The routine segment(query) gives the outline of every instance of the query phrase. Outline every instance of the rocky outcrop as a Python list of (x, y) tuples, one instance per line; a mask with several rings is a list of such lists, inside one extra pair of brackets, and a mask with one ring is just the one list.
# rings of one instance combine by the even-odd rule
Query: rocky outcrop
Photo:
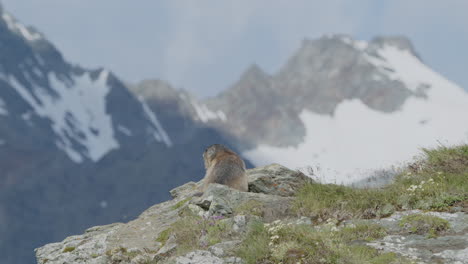
[[(375, 223), (385, 227), (388, 231), (388, 235), (380, 239), (367, 243), (369, 245), (380, 250), (388, 252), (395, 252), (424, 263), (468, 263), (468, 214), (461, 212), (451, 213), (429, 212), (422, 212), (419, 210), (410, 210), (412, 211), (398, 212), (387, 218), (376, 220), (364, 220)], [(434, 216), (448, 221), (450, 228), (444, 235), (437, 237), (429, 237), (424, 234), (419, 234), (410, 230), (408, 231), (405, 227), (400, 224), (403, 217), (410, 215), (425, 215)]]
[[(248, 170), (250, 192), (242, 192), (217, 184), (212, 184), (202, 196), (197, 196), (200, 183), (191, 182), (170, 191), (174, 199), (160, 204), (155, 205), (144, 212), (136, 219), (125, 224), (121, 223), (90, 228), (81, 235), (68, 237), (63, 242), (48, 244), (36, 250), (37, 263), (143, 263), (154, 260), (163, 259), (177, 263), (241, 263), (239, 258), (230, 255), (229, 250), (239, 241), (223, 241), (209, 248), (205, 251), (195, 251), (179, 257), (170, 259), (164, 259), (178, 246), (173, 237), (168, 237), (164, 243), (157, 241), (161, 234), (180, 219), (186, 212), (201, 216), (205, 219), (216, 217), (221, 218), (232, 228), (232, 232), (238, 234), (245, 233), (247, 222), (259, 217), (264, 218), (266, 222), (293, 216), (291, 209), (292, 196), (300, 185), (312, 181), (301, 173), (290, 170), (280, 165), (274, 164), (265, 167)], [(198, 262), (201, 258), (209, 262)]]
[[(310, 218), (299, 215), (294, 209), (294, 197), (300, 188), (306, 184), (316, 184), (302, 173), (288, 169), (277, 164), (267, 166), (248, 170), (249, 182), (249, 192), (241, 192), (223, 185), (211, 184), (203, 194), (199, 192), (200, 182), (190, 182), (170, 191), (173, 199), (149, 208), (133, 221), (89, 228), (84, 234), (70, 237), (61, 242), (46, 245), (36, 249), (37, 262), (41, 264), (70, 263), (166, 263), (185, 264), (208, 263), (219, 264), (250, 263), (239, 256), (237, 250), (248, 237), (250, 227), (256, 222), (262, 222), (272, 240), (275, 248), (275, 238), (282, 227), (304, 226), (312, 230), (329, 230), (332, 237), (341, 231), (346, 232), (357, 226), (378, 226), (378, 230), (385, 230), (383, 235), (372, 241), (357, 239), (350, 241), (352, 245), (376, 248), (380, 253), (391, 252), (402, 258), (412, 259), (419, 263), (466, 263), (468, 246), (468, 214), (454, 206), (455, 213), (424, 212), (416, 210), (393, 213), (390, 217), (379, 219), (357, 219), (341, 221), (330, 219), (319, 223)], [(437, 237), (416, 232), (406, 224), (402, 224), (402, 219), (412, 215), (435, 217), (444, 223), (446, 228), (437, 231)], [(290, 254), (304, 254), (299, 251)]]

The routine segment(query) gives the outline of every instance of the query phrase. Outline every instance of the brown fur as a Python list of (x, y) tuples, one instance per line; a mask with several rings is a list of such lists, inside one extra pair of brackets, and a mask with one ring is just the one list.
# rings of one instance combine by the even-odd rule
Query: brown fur
[(241, 191), (248, 191), (248, 183), (245, 171), (245, 163), (236, 153), (224, 146), (219, 144), (215, 144), (207, 148), (203, 154), (204, 164), (205, 162), (206, 173), (203, 182), (202, 190), (205, 191), (210, 183), (219, 183)]

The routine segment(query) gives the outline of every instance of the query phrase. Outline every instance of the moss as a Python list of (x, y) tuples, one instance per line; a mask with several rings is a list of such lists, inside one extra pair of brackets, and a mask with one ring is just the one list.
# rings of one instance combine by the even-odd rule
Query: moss
[(75, 250), (77, 248), (73, 247), (65, 247), (62, 252), (65, 253), (67, 252), (71, 252)]
[(171, 228), (167, 228), (169, 229), (166, 229), (159, 233), (158, 237), (154, 240), (158, 242), (159, 242), (163, 244), (165, 244), (168, 239), (169, 239), (171, 232)]
[(238, 207), (234, 209), (234, 213), (236, 214), (245, 215), (252, 215), (262, 217), (263, 215), (263, 210), (264, 206), (261, 202), (254, 200), (248, 200), (239, 205)]
[(418, 214), (414, 214), (403, 217), (399, 224), (402, 227), (406, 228), (409, 232), (419, 234), (424, 234), (428, 236), (428, 238), (432, 238), (436, 237), (441, 233), (449, 229), (450, 227), (449, 222), (446, 220), (435, 216), (429, 215)]
[(178, 209), (184, 205), (189, 201), (190, 201), (191, 198), (187, 198), (185, 199), (184, 199), (180, 201), (173, 206), (171, 207), (175, 210)]
[(95, 253), (91, 254), (92, 259), (93, 258), (95, 258), (99, 257), (99, 255)]

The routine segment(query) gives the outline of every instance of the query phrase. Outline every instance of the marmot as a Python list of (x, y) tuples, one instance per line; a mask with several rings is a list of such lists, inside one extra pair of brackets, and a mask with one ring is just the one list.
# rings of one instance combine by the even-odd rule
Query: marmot
[(215, 144), (209, 147), (204, 151), (203, 156), (206, 172), (203, 182), (202, 191), (205, 191), (210, 183), (219, 183), (241, 191), (248, 191), (248, 182), (247, 178), (245, 164), (238, 154), (223, 145)]

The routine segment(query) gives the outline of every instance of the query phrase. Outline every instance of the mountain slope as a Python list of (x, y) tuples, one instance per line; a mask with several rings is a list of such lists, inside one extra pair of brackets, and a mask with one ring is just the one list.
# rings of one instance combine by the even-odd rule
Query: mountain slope
[[(270, 77), (265, 74), (257, 74), (258, 78), (244, 76), (229, 90), (216, 97), (207, 100), (208, 107), (214, 111), (224, 111), (227, 122), (214, 122), (214, 126), (229, 132), (239, 139), (245, 139), (249, 144), (244, 147), (244, 155), (258, 166), (280, 161), (293, 168), (307, 169), (312, 166), (315, 175), (328, 182), (352, 182), (368, 176), (376, 170), (387, 169), (411, 158), (422, 147), (466, 142), (468, 138), (468, 94), (462, 89), (433, 71), (423, 63), (408, 40), (402, 37), (377, 38), (369, 42), (357, 41), (343, 35), (333, 35), (314, 40), (305, 40), (300, 48), (278, 73)], [(254, 90), (260, 99), (251, 104), (252, 97), (247, 92)]]

